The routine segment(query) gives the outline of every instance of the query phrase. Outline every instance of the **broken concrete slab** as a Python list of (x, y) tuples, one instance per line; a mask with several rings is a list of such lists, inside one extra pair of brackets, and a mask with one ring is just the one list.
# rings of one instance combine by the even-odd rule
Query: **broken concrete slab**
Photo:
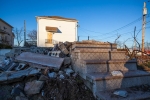
[(120, 71), (113, 71), (111, 72), (112, 76), (123, 76), (122, 72)]
[(27, 82), (25, 85), (25, 86), (24, 90), (27, 95), (30, 95), (40, 93), (41, 88), (43, 87), (44, 83), (43, 81), (34, 81), (30, 82)]
[(119, 96), (126, 98), (124, 97), (127, 97), (128, 94), (127, 91), (123, 90), (117, 90), (112, 93)]
[(48, 54), (49, 56), (56, 57), (60, 57), (61, 51), (49, 51)]
[(64, 59), (64, 63), (65, 67), (66, 65), (70, 65), (71, 63), (71, 58), (69, 57), (65, 57)]
[(47, 76), (43, 75), (41, 75), (39, 79), (39, 81), (45, 81), (49, 79)]
[(16, 96), (16, 100), (28, 100), (28, 98), (26, 97), (20, 96)]
[(16, 87), (13, 88), (11, 92), (11, 95), (16, 96), (24, 95), (23, 90), (24, 89), (20, 89), (20, 88), (16, 86)]
[(0, 65), (0, 70), (5, 71), (10, 71), (18, 65), (18, 64), (13, 62), (12, 60), (8, 65), (1, 64), (3, 65), (1, 67)]
[(61, 66), (64, 60), (64, 58), (53, 57), (46, 55), (41, 54), (37, 54), (29, 52), (25, 52), (21, 53), (17, 58), (16, 56), (16, 60), (24, 62), (36, 64), (46, 68), (47, 67), (54, 68), (55, 69), (59, 69)]
[(69, 50), (69, 48), (72, 44), (72, 42), (71, 42), (65, 41), (67, 42), (64, 42), (66, 48)]
[(58, 75), (54, 72), (50, 72), (52, 73), (48, 73), (48, 76), (51, 78), (56, 78), (57, 76)]
[(58, 46), (63, 53), (67, 55), (68, 53), (69, 55), (69, 53), (64, 44), (63, 43), (59, 43)]
[(10, 71), (2, 72), (0, 75), (0, 84), (9, 83), (15, 82), (18, 81), (23, 80), (23, 77), (28, 76), (26, 77), (30, 76), (40, 73), (38, 69), (32, 68), (28, 68), (28, 69), (17, 71)]
[(0, 54), (1, 56), (5, 56), (5, 54), (11, 51), (11, 49), (0, 49)]
[(19, 70), (23, 69), (23, 68), (27, 65), (23, 63), (19, 63), (19, 65), (14, 69), (18, 71)]

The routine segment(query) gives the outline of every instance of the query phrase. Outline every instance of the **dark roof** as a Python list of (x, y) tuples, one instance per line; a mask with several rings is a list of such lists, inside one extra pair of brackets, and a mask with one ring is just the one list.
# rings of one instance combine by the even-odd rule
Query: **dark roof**
[(49, 18), (56, 19), (69, 20), (76, 21), (78, 20), (70, 18), (66, 18), (59, 16), (36, 16), (38, 17)]
[(46, 26), (46, 30), (50, 32), (57, 32), (58, 28), (56, 27), (54, 27)]
[(13, 26), (12, 26), (2, 19), (0, 17), (0, 21), (1, 21), (9, 26), (13, 28)]

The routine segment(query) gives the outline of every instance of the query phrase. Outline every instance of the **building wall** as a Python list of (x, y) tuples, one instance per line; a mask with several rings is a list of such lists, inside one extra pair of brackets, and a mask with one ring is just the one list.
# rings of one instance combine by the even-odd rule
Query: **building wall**
[[(12, 27), (11, 27), (5, 23), (0, 20), (0, 29), (5, 31), (7, 33), (3, 34), (0, 33), (0, 38), (1, 40), (3, 36), (4, 40), (6, 36), (8, 42), (10, 43), (8, 44), (13, 46), (14, 44), (14, 37), (12, 31)], [(5, 26), (6, 29), (4, 29)], [(8, 33), (10, 34), (5, 34)]]
[(57, 27), (59, 32), (58, 33), (54, 33), (52, 38), (54, 39), (52, 40), (63, 42), (67, 41), (72, 42), (77, 40), (77, 22), (69, 21), (60, 20), (44, 19), (39, 19), (37, 23), (37, 34), (38, 32), (37, 39), (37, 46), (40, 47), (46, 47), (53, 46), (53, 45), (45, 43), (45, 39), (47, 39), (47, 35), (46, 26), (55, 27)]

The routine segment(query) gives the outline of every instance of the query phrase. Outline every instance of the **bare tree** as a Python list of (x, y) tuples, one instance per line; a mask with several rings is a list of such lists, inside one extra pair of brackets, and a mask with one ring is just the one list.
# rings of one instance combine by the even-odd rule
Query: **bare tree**
[(17, 41), (19, 47), (20, 45), (23, 41), (23, 36), (22, 38), (23, 34), (23, 29), (22, 27), (19, 31), (17, 28), (14, 30), (15, 38)]
[(117, 47), (121, 49), (122, 45), (122, 42), (118, 40), (117, 42), (116, 40)]
[(115, 44), (119, 38), (122, 36), (117, 34), (117, 37), (114, 42)]
[(37, 31), (35, 30), (30, 31), (27, 35), (29, 38), (30, 39), (33, 41), (33, 40), (37, 40)]

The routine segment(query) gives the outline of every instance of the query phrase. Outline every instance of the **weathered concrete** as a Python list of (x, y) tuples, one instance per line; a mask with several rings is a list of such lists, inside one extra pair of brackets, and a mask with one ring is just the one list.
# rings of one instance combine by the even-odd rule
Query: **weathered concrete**
[(111, 73), (105, 72), (107, 73), (93, 73), (87, 74), (87, 78), (86, 78), (90, 83), (87, 84), (90, 84), (91, 83), (91, 86), (88, 86), (90, 87), (94, 94), (100, 91), (110, 90), (115, 89), (121, 88), (125, 88), (129, 87), (134, 86), (145, 84), (150, 84), (150, 73), (143, 71), (139, 71), (139, 70), (137, 71), (130, 71), (122, 72), (123, 74), (123, 76), (112, 76)]
[(7, 83), (15, 82), (18, 81), (23, 80), (23, 77), (28, 76), (26, 77), (34, 75), (39, 73), (39, 70), (38, 70), (34, 68), (27, 68), (29, 69), (22, 70), (15, 72), (17, 71), (12, 71), (4, 72), (0, 74), (0, 84)]
[(0, 56), (6, 56), (4, 55), (12, 50), (10, 49), (0, 49)]
[(60, 57), (60, 55), (61, 51), (49, 51), (48, 54), (50, 56), (56, 57)]
[(33, 81), (31, 82), (27, 82), (25, 85), (25, 86), (24, 90), (27, 95), (30, 95), (40, 93), (40, 91), (44, 84), (44, 81)]
[(64, 58), (53, 57), (46, 55), (41, 54), (37, 54), (29, 52), (25, 52), (16, 57), (16, 60), (25, 62), (30, 63), (31, 63), (35, 64), (40, 65), (46, 68), (47, 67), (59, 69), (61, 66), (64, 60)]
[(147, 98), (150, 98), (150, 92), (146, 91), (134, 91), (129, 88), (122, 88), (122, 90), (126, 90), (128, 93), (127, 97), (124, 98), (124, 97), (113, 95), (115, 94), (111, 94), (116, 90), (111, 90), (101, 91), (97, 93), (98, 98), (101, 100), (150, 100)]
[[(115, 44), (100, 42), (88, 41), (84, 41), (86, 42), (74, 42), (72, 48), (71, 56), (72, 62), (72, 66), (75, 71), (76, 72), (84, 79), (84, 83), (92, 90), (94, 95), (100, 99), (100, 95), (105, 91), (114, 89), (123, 88), (145, 84), (149, 84), (150, 86), (150, 73), (148, 72), (141, 71), (137, 70), (137, 67), (136, 60), (128, 60), (128, 58), (125, 54), (125, 51), (117, 51), (117, 45)], [(118, 70), (122, 72), (124, 74), (122, 75), (118, 76), (114, 76), (110, 73), (113, 71), (118, 71)], [(106, 100), (110, 100), (110, 98), (108, 99), (104, 99)], [(100, 94), (99, 91), (102, 91)]]
[(80, 49), (85, 50), (91, 50), (92, 48), (96, 50), (97, 52), (97, 50), (101, 51), (105, 51), (108, 50), (108, 51), (112, 50), (116, 50), (117, 49), (117, 45), (115, 44), (109, 43), (105, 42), (107, 43), (102, 42), (90, 41), (84, 41), (82, 42), (74, 42), (72, 46), (72, 49), (77, 50), (82, 50)]
[(74, 58), (75, 56), (76, 59), (87, 60), (96, 60), (94, 59), (105, 60), (103, 59), (108, 60), (113, 60), (117, 59), (115, 60), (122, 59), (127, 59), (127, 56), (125, 55), (125, 51), (100, 51), (101, 49), (99, 51), (89, 50), (75, 50), (72, 52), (76, 54), (72, 54)]

